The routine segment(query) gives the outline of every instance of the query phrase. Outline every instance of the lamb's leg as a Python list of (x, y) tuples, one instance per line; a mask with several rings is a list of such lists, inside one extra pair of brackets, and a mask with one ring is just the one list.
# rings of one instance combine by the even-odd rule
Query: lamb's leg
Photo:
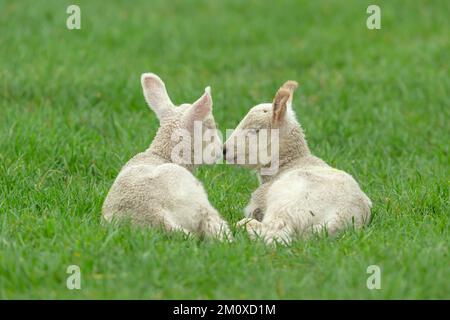
[(217, 239), (221, 241), (232, 241), (233, 239), (232, 235), (227, 222), (223, 220), (217, 212), (213, 210), (204, 209), (204, 213), (203, 218), (201, 224), (201, 231), (205, 236), (209, 238), (213, 238)]
[(279, 219), (263, 223), (263, 238), (266, 244), (273, 244), (277, 243), (287, 245), (291, 243), (293, 234), (294, 234), (294, 230), (290, 224), (286, 221), (282, 219)]
[(324, 222), (320, 224), (316, 224), (312, 226), (309, 235), (313, 234), (317, 234), (321, 235), (325, 233), (330, 236), (332, 236), (336, 235), (339, 231), (344, 230), (347, 226), (347, 224), (341, 219), (339, 219), (335, 217), (333, 217)]
[(252, 194), (249, 204), (245, 207), (244, 211), (245, 217), (255, 219), (261, 222), (263, 220), (266, 209), (265, 196), (267, 192), (268, 184), (263, 184), (256, 190)]
[(254, 239), (262, 236), (263, 228), (262, 223), (255, 219), (251, 218), (245, 218), (241, 220), (235, 225), (239, 228), (245, 228), (251, 239)]
[(162, 218), (163, 226), (166, 231), (171, 232), (173, 231), (178, 232), (182, 232), (187, 235), (190, 236), (193, 234), (188, 230), (183, 227), (179, 224), (174, 221), (174, 220), (170, 218), (170, 213), (168, 214), (164, 214), (164, 215)]
[(309, 230), (313, 221), (313, 216), (309, 210), (305, 210), (294, 207), (284, 206), (286, 207), (279, 207), (268, 211), (262, 223), (263, 227), (263, 234), (265, 242), (269, 244), (275, 243), (286, 244), (290, 244), (294, 235), (299, 234), (303, 234), (305, 230)]
[(250, 218), (244, 218), (237, 223), (237, 227), (245, 227), (251, 239), (261, 238), (268, 244), (274, 244), (275, 242), (283, 244), (289, 244), (292, 240), (291, 238), (294, 231), (284, 220), (277, 220), (269, 222), (260, 222), (254, 219)]

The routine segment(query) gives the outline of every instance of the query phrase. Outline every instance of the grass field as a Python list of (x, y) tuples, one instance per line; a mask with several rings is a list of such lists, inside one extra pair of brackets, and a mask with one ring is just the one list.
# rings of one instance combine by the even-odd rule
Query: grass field
[[(72, 1), (0, 1), (0, 298), (224, 298), (286, 299), (331, 298), (450, 298), (449, 219), (449, 92), (450, 30), (448, 1), (376, 1), (382, 12), (382, 30), (367, 30), (366, 25), (368, 1), (80, 1), (82, 30), (66, 29), (66, 8)], [(185, 238), (180, 234), (168, 235), (158, 231), (102, 226), (100, 218), (102, 202), (123, 163), (149, 145), (159, 123), (142, 98), (139, 76), (149, 70), (163, 77), (175, 103), (195, 101), (207, 85), (212, 85), (215, 117), (221, 129), (234, 128), (252, 105), (271, 100), (277, 88), (288, 78), (300, 82), (294, 105), (313, 152), (331, 164), (352, 174), (374, 203), (372, 223), (362, 232), (348, 231), (336, 239), (315, 239), (288, 247), (270, 248), (249, 240), (245, 234), (236, 230), (236, 242), (229, 244)], [(224, 165), (200, 168), (195, 174), (205, 185), (211, 202), (231, 224), (239, 220), (251, 193), (258, 184), (255, 174), (245, 169)], [(78, 264), (82, 275), (82, 290), (66, 289), (66, 267)], [(381, 267), (381, 290), (369, 290), (366, 286), (368, 265)]]

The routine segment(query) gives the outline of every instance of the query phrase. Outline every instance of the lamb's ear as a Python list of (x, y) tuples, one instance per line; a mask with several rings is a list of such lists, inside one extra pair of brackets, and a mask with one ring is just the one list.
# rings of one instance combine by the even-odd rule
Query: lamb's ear
[(212, 109), (213, 101), (212, 103), (211, 90), (209, 86), (205, 89), (205, 93), (195, 102), (193, 104), (190, 108), (188, 115), (188, 120), (190, 123), (194, 123), (196, 121), (200, 121), (204, 120), (206, 116), (207, 116), (211, 113)]
[(150, 108), (155, 112), (157, 116), (160, 120), (169, 114), (173, 105), (169, 97), (164, 83), (156, 74), (150, 73), (144, 73), (141, 77), (141, 84), (143, 89), (143, 93), (146, 101)]
[(275, 126), (280, 125), (284, 118), (286, 114), (286, 109), (291, 107), (292, 104), (293, 94), (295, 90), (298, 86), (298, 83), (290, 80), (284, 83), (282, 87), (278, 90), (273, 101), (273, 108), (272, 121)]
[(298, 83), (297, 82), (292, 80), (287, 80), (280, 89), (284, 89), (288, 91), (290, 96), (287, 102), (287, 106), (290, 107), (291, 107), (292, 103), (293, 95), (295, 91), (298, 87)]

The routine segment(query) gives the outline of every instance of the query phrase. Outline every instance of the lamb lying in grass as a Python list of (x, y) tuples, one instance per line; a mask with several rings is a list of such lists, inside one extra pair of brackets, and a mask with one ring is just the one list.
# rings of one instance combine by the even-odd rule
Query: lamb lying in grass
[[(325, 230), (331, 235), (352, 225), (357, 228), (367, 224), (370, 218), (371, 201), (361, 190), (358, 184), (351, 175), (331, 167), (320, 159), (312, 155), (308, 147), (301, 127), (297, 120), (291, 105), (294, 90), (298, 87), (295, 81), (288, 81), (277, 92), (273, 102), (260, 104), (252, 108), (226, 142), (223, 150), (226, 161), (234, 163), (237, 157), (242, 156), (248, 161), (250, 143), (247, 134), (255, 134), (264, 129), (278, 129), (279, 149), (279, 159), (272, 159), (272, 161), (278, 160), (278, 172), (273, 175), (260, 175), (261, 186), (252, 194), (251, 201), (245, 209), (246, 218), (238, 222), (238, 226), (245, 226), (251, 237), (260, 236), (268, 243), (278, 242), (289, 243), (295, 235), (307, 236), (314, 232)], [(269, 138), (262, 142), (260, 138), (257, 144), (258, 153), (262, 149), (267, 150), (271, 148)], [(249, 166), (259, 169), (267, 168), (269, 164), (262, 164), (258, 157), (257, 163)], [(236, 149), (237, 139), (243, 139), (243, 134), (246, 148)]]
[[(204, 130), (209, 129), (215, 130), (215, 122), (212, 115), (212, 100), (209, 87), (205, 89), (205, 93), (193, 104), (185, 104), (175, 107), (169, 97), (164, 84), (156, 74), (147, 73), (142, 75), (141, 81), (145, 98), (150, 107), (156, 114), (160, 121), (160, 127), (150, 147), (145, 151), (134, 156), (122, 169), (111, 188), (103, 205), (103, 216), (106, 221), (124, 218), (136, 224), (156, 227), (161, 226), (168, 231), (176, 230), (203, 235), (211, 238), (230, 239), (230, 232), (227, 224), (209, 202), (202, 184), (190, 173), (195, 167), (191, 164), (172, 163), (172, 151), (176, 143), (172, 138), (172, 134), (178, 129), (186, 129), (192, 136), (195, 121), (201, 121)], [(222, 148), (222, 142), (216, 133), (213, 143), (218, 145), (220, 151)]]

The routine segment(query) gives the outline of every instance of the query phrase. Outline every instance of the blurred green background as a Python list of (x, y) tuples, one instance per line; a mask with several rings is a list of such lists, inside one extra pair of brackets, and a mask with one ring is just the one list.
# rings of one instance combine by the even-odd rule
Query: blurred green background
[[(450, 298), (449, 245), (449, 34), (449, 1), (155, 1), (0, 1), (0, 298), (136, 298), (140, 299), (179, 298), (259, 299), (350, 298), (359, 299)], [(364, 231), (347, 231), (337, 239), (322, 238), (278, 248), (268, 248), (236, 230), (236, 240), (232, 245), (185, 238), (179, 234), (167, 235), (157, 231), (100, 225), (101, 203), (124, 162), (149, 145), (159, 123), (143, 100), (139, 80), (141, 72), (155, 72), (165, 81), (174, 103), (194, 102), (209, 84), (212, 88), (215, 118), (222, 130), (234, 128), (252, 105), (270, 101), (283, 81), (293, 79), (301, 83), (293, 104), (306, 133), (311, 150), (330, 164), (353, 175), (374, 203), (372, 223)], [(196, 174), (204, 184), (212, 203), (231, 224), (239, 220), (251, 193), (258, 184), (255, 174), (247, 170), (223, 165), (200, 168)], [(67, 6), (74, 3), (81, 7), (81, 30), (66, 29)], [(79, 265), (82, 276), (82, 290), (66, 289), (67, 266)], [(367, 5), (376, 3), (381, 9), (381, 30), (367, 30)], [(382, 271), (381, 290), (369, 290), (366, 285), (368, 265), (379, 265)]]

